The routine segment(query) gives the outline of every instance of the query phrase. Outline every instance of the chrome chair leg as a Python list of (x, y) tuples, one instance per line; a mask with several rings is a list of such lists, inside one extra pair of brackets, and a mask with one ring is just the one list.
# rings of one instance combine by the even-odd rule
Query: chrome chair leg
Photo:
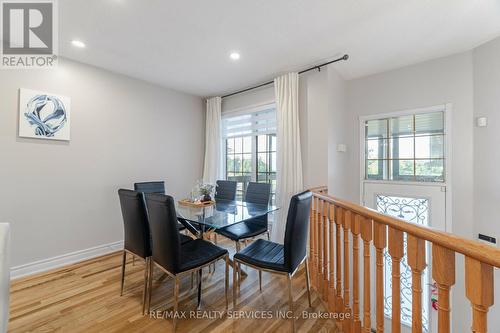
[[(216, 262), (212, 263), (214, 264), (209, 265), (209, 273), (214, 272), (215, 274), (216, 266)], [(216, 246), (218, 242), (217, 239), (217, 233), (214, 232), (213, 234), (214, 238), (214, 243)], [(213, 269), (211, 269), (211, 266), (213, 266)]]
[(287, 275), (288, 285), (289, 303), (289, 311), (291, 312), (292, 318), (292, 332), (295, 332), (295, 323), (293, 305), (292, 286), (291, 280), (292, 278), (291, 274), (289, 274)]
[(154, 268), (154, 262), (152, 258), (150, 258), (148, 270), (149, 270), (148, 276), (149, 274), (148, 287), (148, 296), (147, 311), (149, 315), (151, 307), (152, 289), (153, 274)]
[(259, 270), (259, 290), (262, 291), (262, 270)]
[[(236, 253), (240, 252), (241, 248), (240, 246), (240, 242), (239, 241), (235, 241)], [(241, 275), (240, 275), (241, 273), (239, 269), (240, 267), (239, 263), (238, 266), (238, 279), (241, 279)]]
[(173, 329), (174, 333), (176, 331), (177, 317), (178, 308), (179, 288), (179, 277), (177, 276), (175, 276), (174, 281), (175, 279), (174, 288), (174, 310), (173, 325)]
[(306, 258), (305, 261), (306, 279), (307, 290), (308, 296), (309, 307), (312, 307), (311, 299), (310, 288), (310, 277), (309, 273), (308, 258)]
[(240, 288), (240, 283), (242, 274), (241, 269), (241, 263), (238, 263), (237, 267), (238, 279), (238, 288)]
[(149, 274), (149, 263), (150, 257), (147, 257), (145, 262), (144, 275), (144, 284), (143, 295), (142, 310), (143, 316), (145, 313), (146, 305), (146, 301), (148, 292)]
[(202, 276), (202, 269), (199, 269), (198, 280), (198, 289), (197, 304), (197, 308), (200, 309), (201, 307), (201, 300)]
[(229, 286), (229, 255), (226, 255), (225, 260), (225, 299), (226, 313), (228, 312), (229, 306), (228, 292)]
[(122, 296), (123, 295), (124, 285), (125, 272), (126, 258), (126, 252), (124, 249), (123, 254), (122, 262), (121, 275), (121, 287), (120, 296)]
[(233, 259), (233, 266), (232, 264), (233, 272), (233, 310), (236, 310), (237, 290), (238, 279), (237, 272), (237, 261)]
[(269, 231), (265, 232), (267, 233), (267, 238), (269, 242), (270, 240), (270, 232)]

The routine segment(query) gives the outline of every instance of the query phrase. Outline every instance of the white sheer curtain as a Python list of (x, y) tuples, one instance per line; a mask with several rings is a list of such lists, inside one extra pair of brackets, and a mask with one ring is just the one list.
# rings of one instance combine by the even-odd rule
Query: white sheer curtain
[(274, 79), (277, 120), (277, 204), (280, 209), (272, 229), (272, 237), (273, 241), (283, 243), (287, 215), (291, 196), (303, 190), (303, 181), (300, 136), (298, 102), (298, 73), (289, 73)]
[(220, 179), (222, 171), (221, 165), (221, 155), (222, 157), (221, 148), (221, 97), (214, 97), (206, 100), (206, 122), (205, 145), (205, 151), (203, 175), (203, 181), (206, 183), (215, 184), (216, 180)]

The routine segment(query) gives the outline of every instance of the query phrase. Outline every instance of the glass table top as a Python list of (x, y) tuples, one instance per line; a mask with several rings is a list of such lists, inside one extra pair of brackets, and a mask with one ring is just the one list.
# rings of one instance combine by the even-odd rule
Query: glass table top
[(204, 225), (209, 228), (213, 228), (218, 229), (230, 225), (246, 221), (253, 218), (262, 216), (272, 212), (278, 210), (277, 206), (256, 204), (242, 201), (217, 200), (215, 206), (203, 207), (194, 207), (181, 205), (176, 201), (176, 208), (177, 216), (188, 221)]

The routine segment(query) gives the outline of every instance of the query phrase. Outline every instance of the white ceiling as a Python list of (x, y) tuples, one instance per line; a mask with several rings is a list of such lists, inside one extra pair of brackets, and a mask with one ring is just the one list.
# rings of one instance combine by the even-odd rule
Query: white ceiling
[[(349, 53), (350, 60), (334, 65), (347, 80), (467, 50), (500, 35), (500, 0), (298, 0), (119, 0), (59, 0), (60, 54), (66, 57), (175, 89), (203, 96), (226, 93), (267, 80), (284, 71), (297, 70)], [(77, 38), (87, 44), (86, 49), (77, 49), (69, 42)], [(234, 50), (241, 52), (241, 59), (236, 62), (229, 60), (229, 53)]]

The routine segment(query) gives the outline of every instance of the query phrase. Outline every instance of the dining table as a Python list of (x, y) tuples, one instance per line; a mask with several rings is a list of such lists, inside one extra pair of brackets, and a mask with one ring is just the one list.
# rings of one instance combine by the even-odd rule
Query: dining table
[(185, 205), (180, 202), (176, 202), (176, 209), (177, 215), (180, 221), (186, 221), (192, 224), (196, 224), (200, 226), (199, 238), (203, 237), (204, 232), (216, 230), (235, 224), (244, 222), (252, 219), (257, 218), (278, 210), (279, 208), (273, 205), (269, 205), (257, 204), (245, 201), (216, 199), (213, 204), (196, 206), (192, 205)]
[[(266, 205), (237, 200), (233, 200), (215, 199), (213, 204), (196, 206), (192, 205), (186, 205), (180, 202), (176, 202), (176, 208), (177, 216), (180, 222), (198, 225), (198, 238), (203, 238), (205, 233), (210, 232), (235, 224), (244, 222), (256, 218), (261, 217), (278, 210), (278, 207), (270, 204)], [(246, 275), (244, 271), (241, 272)]]

